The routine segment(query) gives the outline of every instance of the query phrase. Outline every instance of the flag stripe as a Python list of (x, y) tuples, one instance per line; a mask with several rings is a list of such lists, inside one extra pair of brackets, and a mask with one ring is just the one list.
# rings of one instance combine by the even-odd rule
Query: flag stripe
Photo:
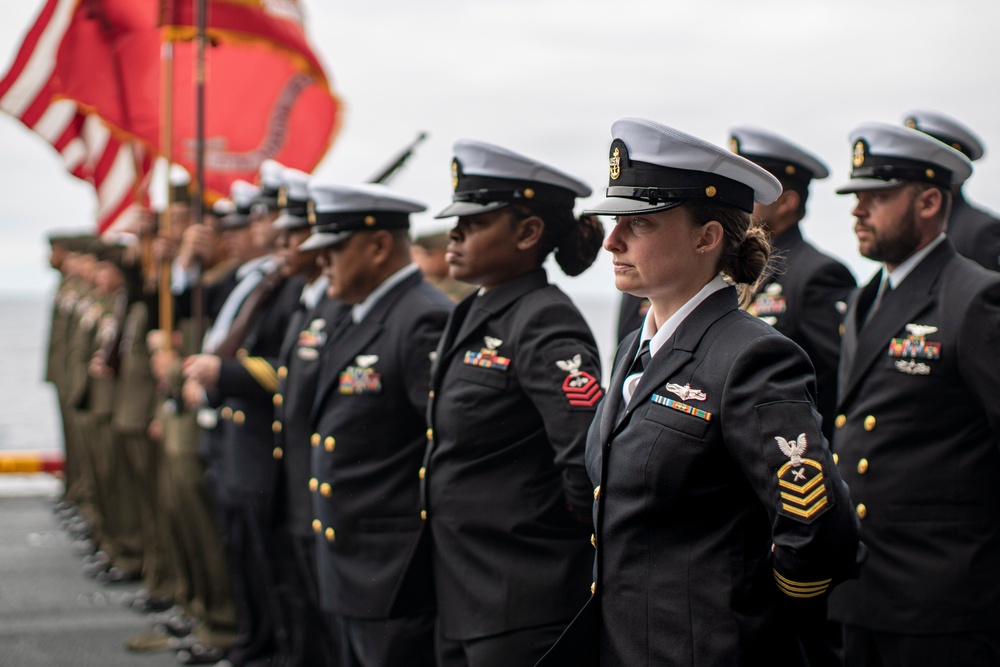
[(39, 94), (46, 86), (55, 67), (58, 48), (69, 26), (77, 4), (76, 0), (55, 0), (52, 13), (47, 16), (47, 20), (23, 67), (15, 73), (15, 77), (8, 89), (0, 91), (3, 96), (0, 100), (0, 108), (15, 116), (19, 117), (36, 99)]

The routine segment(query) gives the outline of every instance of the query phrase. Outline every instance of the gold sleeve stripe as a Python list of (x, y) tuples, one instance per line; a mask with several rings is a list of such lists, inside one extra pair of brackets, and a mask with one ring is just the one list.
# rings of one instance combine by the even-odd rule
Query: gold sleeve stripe
[(828, 499), (824, 496), (811, 507), (806, 510), (800, 509), (786, 503), (782, 503), (782, 509), (787, 512), (807, 519), (810, 518), (822, 509), (828, 504)]
[(247, 356), (239, 360), (242, 364), (256, 381), (265, 389), (270, 392), (276, 392), (278, 387), (278, 378), (275, 370), (265, 359), (258, 357), (251, 357)]
[[(821, 472), (803, 485), (797, 485), (779, 478), (779, 485), (790, 490), (803, 494), (807, 493), (812, 488), (823, 481), (823, 474)], [(780, 478), (782, 473), (778, 473)]]
[(816, 597), (823, 594), (827, 591), (832, 580), (830, 579), (812, 582), (795, 582), (783, 576), (774, 569), (773, 574), (779, 590), (787, 596), (801, 598), (809, 598)]
[(792, 494), (781, 492), (780, 495), (782, 499), (804, 507), (815, 501), (818, 497), (825, 493), (825, 486), (820, 486), (807, 496), (803, 498), (801, 498)]

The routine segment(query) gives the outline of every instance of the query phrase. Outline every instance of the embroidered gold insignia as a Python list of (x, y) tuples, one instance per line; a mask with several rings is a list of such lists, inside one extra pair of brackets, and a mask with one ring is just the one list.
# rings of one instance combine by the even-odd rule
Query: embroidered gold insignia
[(619, 177), (621, 172), (620, 165), (620, 149), (616, 146), (613, 151), (610, 161), (610, 176), (611, 180), (617, 180)]
[(859, 168), (864, 165), (865, 157), (865, 146), (864, 142), (859, 140), (855, 144), (853, 150), (853, 158), (852, 163), (855, 168)]
[(781, 501), (781, 510), (790, 515), (807, 521), (811, 520), (829, 506), (822, 467), (818, 462), (803, 457), (807, 447), (806, 433), (801, 433), (794, 441), (788, 441), (779, 436), (775, 436), (779, 449), (791, 459), (779, 469), (777, 475)]

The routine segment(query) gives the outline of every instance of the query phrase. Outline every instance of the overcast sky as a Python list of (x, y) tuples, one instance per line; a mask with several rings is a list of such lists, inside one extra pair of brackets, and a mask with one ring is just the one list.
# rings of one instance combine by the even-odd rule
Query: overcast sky
[[(874, 273), (875, 265), (857, 255), (850, 214), (853, 198), (836, 196), (832, 190), (848, 177), (850, 150), (846, 136), (855, 125), (868, 120), (895, 122), (911, 107), (930, 107), (956, 116), (978, 132), (988, 147), (966, 189), (970, 198), (993, 210), (1000, 205), (1000, 112), (1000, 3), (995, 0), (815, 0), (631, 1), (565, 0), (454, 0), (355, 2), (305, 0), (309, 35), (345, 108), (339, 136), (315, 174), (334, 181), (360, 182), (372, 175), (421, 130), (431, 135), (390, 185), (438, 210), (449, 201), (451, 145), (464, 136), (493, 142), (548, 162), (588, 181), (599, 198), (607, 184), (607, 152), (612, 121), (626, 115), (650, 118), (724, 146), (729, 126), (751, 124), (777, 131), (813, 150), (830, 165), (833, 176), (814, 185), (804, 234), (828, 252), (843, 259), (862, 281)], [(47, 229), (93, 229), (96, 201), (91, 187), (67, 174), (53, 149), (9, 116), (0, 114), (0, 291), (51, 291), (55, 278), (45, 264)], [(0, 12), (0, 61), (5, 72), (43, 0), (5, 1)], [(554, 266), (549, 272), (569, 293), (580, 297), (614, 292), (609, 256), (603, 252), (596, 266), (579, 278), (565, 279)], [(432, 223), (429, 214), (415, 218), (417, 227)]]

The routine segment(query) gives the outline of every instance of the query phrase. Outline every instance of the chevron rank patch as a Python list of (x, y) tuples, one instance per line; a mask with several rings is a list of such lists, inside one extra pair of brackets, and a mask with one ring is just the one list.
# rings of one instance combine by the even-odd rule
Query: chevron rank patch
[(938, 327), (930, 325), (925, 325), (910, 323), (904, 327), (909, 335), (905, 338), (893, 338), (890, 343), (888, 351), (888, 356), (896, 358), (903, 358), (933, 360), (939, 359), (941, 354), (941, 343), (937, 341), (927, 341), (925, 337), (938, 331)]
[(377, 355), (359, 355), (355, 360), (355, 365), (348, 366), (339, 374), (339, 394), (344, 395), (380, 394), (382, 389), (380, 374), (376, 372), (374, 366), (379, 359)]
[(556, 364), (558, 368), (569, 373), (562, 383), (562, 389), (571, 407), (592, 407), (603, 397), (603, 392), (596, 378), (587, 372), (579, 370), (582, 364), (582, 358), (580, 354), (576, 354), (571, 360), (557, 360)]
[(484, 337), (485, 346), (479, 352), (469, 351), (465, 352), (464, 361), (465, 364), (484, 368), (489, 368), (507, 372), (511, 359), (499, 355), (498, 348), (503, 344), (503, 340), (488, 336)]
[(802, 433), (790, 442), (779, 436), (775, 436), (779, 449), (791, 459), (781, 467), (777, 473), (780, 496), (780, 510), (787, 515), (808, 523), (821, 514), (829, 505), (822, 466), (816, 461), (802, 457), (807, 447), (806, 433)]

